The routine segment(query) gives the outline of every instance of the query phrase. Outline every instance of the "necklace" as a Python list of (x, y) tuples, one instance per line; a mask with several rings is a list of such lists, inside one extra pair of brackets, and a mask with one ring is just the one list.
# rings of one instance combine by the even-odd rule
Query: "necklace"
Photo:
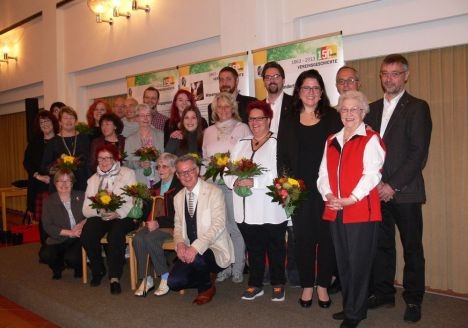
[(259, 146), (260, 142), (262, 142), (265, 138), (270, 136), (271, 134), (271, 132), (268, 132), (267, 134), (262, 137), (258, 139), (257, 140), (254, 136), (253, 140), (252, 138), (253, 144), (255, 147)]
[(70, 156), (75, 156), (76, 151), (77, 139), (77, 134), (75, 130), (75, 132), (73, 144), (73, 152), (71, 152), (63, 136), (64, 135), (61, 135), (62, 141), (67, 151)]

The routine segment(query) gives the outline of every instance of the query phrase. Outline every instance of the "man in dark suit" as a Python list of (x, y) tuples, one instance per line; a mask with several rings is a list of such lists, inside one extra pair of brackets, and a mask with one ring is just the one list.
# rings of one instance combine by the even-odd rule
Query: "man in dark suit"
[[(257, 100), (256, 98), (242, 95), (238, 92), (238, 88), (239, 76), (237, 71), (233, 67), (227, 66), (220, 70), (218, 76), (219, 88), (220, 92), (229, 92), (235, 97), (238, 104), (238, 111), (243, 123), (248, 123), (247, 111), (247, 107), (249, 103)], [(212, 119), (212, 111), (211, 104), (209, 104), (208, 109), (208, 113), (209, 125), (212, 125), (214, 123)]]
[(199, 168), (194, 157), (190, 155), (185, 155), (178, 158), (175, 163), (177, 176), (184, 187), (174, 198), (175, 215), (174, 220), (174, 242), (178, 259), (168, 277), (168, 286), (173, 290), (179, 290), (189, 288), (198, 288), (198, 295), (192, 303), (199, 305), (209, 303), (216, 293), (215, 282), (216, 274), (230, 265), (234, 262), (234, 251), (231, 239), (226, 229), (226, 220), (224, 194), (220, 188), (199, 178)]
[(380, 133), (387, 148), (386, 158), (384, 163), (382, 180), (378, 187), (382, 208), (383, 221), (380, 226), (378, 248), (374, 262), (373, 277), (370, 288), (371, 295), (368, 301), (369, 309), (381, 307), (393, 307), (395, 303), (395, 289), (393, 285), (396, 270), (395, 225), (398, 227), (403, 248), (405, 263), (403, 275), (403, 297), (406, 303), (404, 322), (418, 322), (421, 317), (421, 307), (425, 286), (425, 263), (422, 240), (423, 223), (422, 212), (422, 205), (426, 200), (422, 171), (427, 161), (432, 127), (429, 105), (423, 100), (414, 97), (405, 91), (405, 85), (409, 76), (409, 66), (406, 58), (398, 54), (393, 54), (385, 57), (381, 65), (380, 76), (384, 97), (370, 104), (370, 112), (366, 117), (366, 123)]

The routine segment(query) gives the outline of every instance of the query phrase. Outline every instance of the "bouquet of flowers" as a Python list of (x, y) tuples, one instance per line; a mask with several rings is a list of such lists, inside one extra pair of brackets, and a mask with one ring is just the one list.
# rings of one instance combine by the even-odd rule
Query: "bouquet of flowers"
[(227, 153), (216, 153), (212, 156), (210, 158), (205, 175), (206, 180), (207, 179), (212, 178), (214, 182), (215, 181), (219, 173), (221, 179), (223, 178), (223, 174), (226, 167), (229, 161), (230, 157), (230, 152), (225, 152)]
[[(229, 161), (227, 165), (227, 169), (226, 174), (233, 175), (238, 177), (238, 179), (246, 179), (251, 178), (255, 176), (261, 175), (266, 169), (255, 163), (249, 159), (244, 158), (234, 161)], [(252, 192), (249, 187), (243, 186), (234, 186), (234, 192), (238, 195), (242, 197), (246, 197), (252, 195)]]
[(56, 161), (52, 166), (50, 169), (50, 173), (53, 175), (58, 171), (76, 171), (80, 165), (80, 161), (78, 157), (70, 155), (62, 154)]
[(151, 200), (151, 193), (149, 189), (146, 184), (140, 183), (135, 183), (137, 184), (128, 185), (121, 189), (125, 192), (122, 194), (130, 196), (133, 198), (133, 206), (129, 212), (128, 217), (134, 219), (140, 219), (143, 217), (142, 202), (144, 200)]
[(298, 205), (303, 199), (305, 195), (305, 185), (303, 180), (290, 178), (291, 177), (282, 177), (278, 178), (275, 178), (272, 185), (266, 187), (271, 191), (266, 194), (272, 197), (272, 202), (278, 202), (284, 209), (286, 213), (287, 217), (289, 217), (293, 214), (295, 209)]
[[(158, 158), (160, 156), (160, 152), (154, 147), (151, 146), (147, 147), (142, 147), (138, 149), (133, 154), (140, 157), (140, 161), (148, 161), (155, 162)], [(152, 171), (151, 167), (149, 167), (144, 169), (143, 174), (146, 176), (150, 176), (152, 172)]]
[(125, 203), (121, 195), (117, 195), (112, 192), (109, 192), (105, 190), (99, 190), (94, 197), (88, 197), (91, 201), (90, 207), (97, 210), (103, 209), (107, 212), (114, 212), (121, 207), (121, 205)]

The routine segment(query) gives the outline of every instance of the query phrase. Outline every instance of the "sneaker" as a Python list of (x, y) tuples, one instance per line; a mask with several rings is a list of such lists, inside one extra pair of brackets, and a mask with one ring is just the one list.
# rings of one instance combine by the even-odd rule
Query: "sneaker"
[(222, 282), (228, 279), (231, 275), (231, 270), (232, 269), (228, 268), (222, 271), (217, 274), (216, 282)]
[(258, 297), (262, 296), (264, 293), (263, 289), (256, 287), (248, 287), (243, 294), (241, 298), (241, 299), (246, 300), (253, 300)]
[(406, 309), (404, 315), (404, 321), (407, 322), (413, 323), (418, 322), (421, 318), (421, 306), (417, 304), (407, 304)]
[(232, 275), (232, 282), (235, 283), (242, 283), (243, 281), (243, 274), (239, 272), (234, 272)]
[(285, 292), (284, 287), (280, 286), (277, 286), (272, 288), (272, 295), (271, 300), (277, 302), (284, 301), (285, 299)]
[(160, 283), (157, 289), (154, 293), (154, 295), (158, 296), (162, 296), (167, 294), (169, 291), (170, 290), (167, 284), (167, 280), (161, 279)]
[[(146, 296), (147, 293), (154, 288), (154, 282), (152, 277), (150, 276), (146, 277), (148, 278), (142, 280), (141, 284), (135, 292), (134, 295), (137, 296), (141, 297), (142, 296)], [(145, 281), (146, 280), (146, 290), (145, 287)]]

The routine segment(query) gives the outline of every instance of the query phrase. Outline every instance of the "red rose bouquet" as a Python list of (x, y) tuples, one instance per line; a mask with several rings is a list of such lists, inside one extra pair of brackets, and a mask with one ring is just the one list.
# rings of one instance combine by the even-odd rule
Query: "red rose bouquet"
[[(228, 162), (227, 166), (227, 170), (225, 174), (233, 175), (238, 177), (238, 179), (246, 179), (251, 178), (255, 176), (261, 175), (266, 169), (249, 159), (243, 158), (242, 159)], [(246, 197), (252, 195), (252, 192), (249, 187), (243, 186), (234, 186), (234, 192), (238, 195), (242, 197)]]

